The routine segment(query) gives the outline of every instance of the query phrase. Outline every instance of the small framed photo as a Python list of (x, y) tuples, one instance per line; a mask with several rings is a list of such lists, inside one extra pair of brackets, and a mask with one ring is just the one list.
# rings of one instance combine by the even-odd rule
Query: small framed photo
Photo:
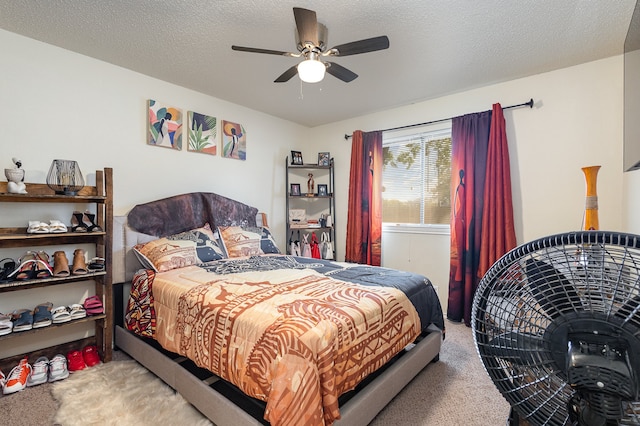
[(296, 183), (293, 183), (289, 186), (291, 186), (290, 193), (291, 196), (300, 196), (301, 194), (301, 189), (300, 184)]
[(326, 184), (318, 184), (318, 196), (327, 196), (328, 194), (328, 188)]
[(330, 153), (328, 152), (319, 152), (318, 155), (318, 166), (329, 166), (330, 164)]
[(291, 163), (293, 165), (303, 165), (303, 160), (302, 153), (299, 151), (291, 151), (292, 158)]

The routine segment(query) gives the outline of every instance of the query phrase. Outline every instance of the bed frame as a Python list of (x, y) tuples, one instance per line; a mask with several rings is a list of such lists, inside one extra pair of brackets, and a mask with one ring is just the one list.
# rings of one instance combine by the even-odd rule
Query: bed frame
[[(264, 216), (253, 209), (241, 203), (208, 193), (186, 194), (137, 206), (126, 216), (114, 216), (113, 261), (113, 281), (116, 285), (116, 312), (115, 346), (126, 353), (160, 378), (218, 426), (246, 426), (269, 425), (262, 417), (264, 403), (244, 395), (232, 385), (220, 379), (207, 370), (198, 367), (188, 359), (162, 349), (154, 340), (142, 338), (126, 330), (123, 325), (123, 312), (133, 274), (142, 267), (131, 250), (134, 245), (161, 236), (168, 235), (201, 226), (206, 222), (219, 225), (238, 220), (259, 225)], [(371, 375), (353, 391), (347, 393), (340, 398), (340, 418), (334, 425), (366, 425), (423, 369), (431, 362), (438, 360), (442, 337), (441, 331), (435, 327), (431, 327), (428, 334), (406, 348), (381, 370)], [(173, 209), (183, 209), (189, 204), (186, 223), (176, 224)], [(220, 213), (211, 213), (220, 202), (233, 204)], [(137, 232), (130, 225), (145, 222), (145, 233)], [(163, 227), (162, 219), (174, 219), (168, 229)]]

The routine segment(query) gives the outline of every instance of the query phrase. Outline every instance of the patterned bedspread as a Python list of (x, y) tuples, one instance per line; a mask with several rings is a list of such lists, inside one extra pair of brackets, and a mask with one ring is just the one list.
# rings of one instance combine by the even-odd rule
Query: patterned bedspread
[(155, 274), (151, 271), (136, 275), (127, 310), (127, 327), (137, 333), (155, 338), (164, 348), (185, 356), (240, 388), (246, 394), (266, 402), (265, 417), (272, 425), (330, 425), (339, 418), (338, 397), (353, 388), (369, 374), (382, 366), (420, 334), (422, 329), (432, 323), (443, 328), (443, 316), (435, 291), (426, 278), (387, 269), (287, 256), (259, 256), (246, 259), (219, 261)]

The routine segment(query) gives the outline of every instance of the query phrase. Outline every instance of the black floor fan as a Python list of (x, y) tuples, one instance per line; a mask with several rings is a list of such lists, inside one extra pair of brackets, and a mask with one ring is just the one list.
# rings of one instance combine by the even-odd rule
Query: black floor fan
[(492, 266), (480, 282), (473, 302), (472, 325), (476, 348), (487, 372), (496, 386), (512, 407), (509, 422), (512, 426), (527, 425), (576, 425), (585, 426), (640, 425), (640, 236), (605, 231), (582, 231), (549, 236), (520, 246), (506, 254)]

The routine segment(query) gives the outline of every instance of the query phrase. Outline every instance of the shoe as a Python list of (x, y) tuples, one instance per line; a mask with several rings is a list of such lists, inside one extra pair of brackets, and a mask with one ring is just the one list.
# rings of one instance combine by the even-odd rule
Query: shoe
[(57, 220), (53, 219), (55, 220), (50, 220), (49, 225), (49, 229), (51, 233), (64, 233), (68, 232), (67, 226), (60, 221), (61, 220)]
[(6, 380), (4, 373), (0, 370), (0, 389), (3, 389), (5, 384)]
[(13, 322), (13, 331), (16, 332), (29, 330), (33, 328), (33, 314), (31, 310), (25, 309), (20, 309), (12, 312)]
[(71, 320), (71, 316), (69, 311), (67, 307), (65, 306), (59, 306), (52, 310), (52, 323), (56, 324), (61, 323), (67, 322)]
[(80, 319), (86, 317), (87, 314), (85, 309), (84, 308), (81, 304), (73, 304), (68, 307), (68, 312), (69, 310), (71, 320)]
[(8, 258), (0, 260), (0, 283), (3, 283), (13, 281), (13, 277), (9, 276), (15, 271), (16, 267), (16, 263), (14, 259)]
[(9, 334), (12, 332), (13, 328), (13, 323), (11, 319), (12, 318), (10, 315), (2, 314), (0, 312), (0, 336)]
[(49, 363), (48, 382), (53, 382), (67, 378), (69, 376), (69, 372), (67, 366), (67, 360), (63, 354), (58, 354), (53, 357)]
[(88, 269), (91, 271), (101, 271), (105, 269), (105, 259), (101, 257), (93, 257), (88, 265)]
[(87, 227), (87, 231), (90, 232), (101, 232), (102, 228), (98, 225), (95, 222), (95, 214), (93, 214), (88, 211), (86, 211), (83, 216), (83, 222)]
[(76, 249), (74, 252), (73, 263), (71, 271), (73, 275), (83, 275), (87, 274), (88, 270), (87, 269), (84, 250), (80, 249)]
[(32, 366), (32, 370), (25, 385), (29, 387), (39, 385), (47, 382), (49, 373), (49, 359), (44, 356), (40, 356)]
[(29, 221), (29, 224), (27, 229), (27, 233), (49, 233), (50, 231), (49, 225), (43, 222), (37, 221)]
[(33, 328), (37, 328), (44, 327), (48, 326), (52, 324), (52, 303), (46, 302), (35, 306), (33, 313)]
[(27, 380), (31, 373), (32, 367), (28, 362), (27, 357), (24, 357), (17, 366), (12, 369), (9, 375), (3, 388), (3, 394), (7, 395), (8, 394), (14, 393), (25, 389)]
[(35, 272), (36, 278), (47, 278), (52, 276), (53, 272), (50, 265), (50, 256), (46, 252), (42, 251), (38, 251), (34, 253), (37, 262), (35, 268)]
[(83, 305), (88, 315), (98, 315), (103, 313), (104, 311), (103, 305), (100, 298), (96, 295), (87, 297), (83, 303)]
[(83, 213), (82, 213), (78, 211), (74, 211), (72, 215), (71, 222), (71, 231), (74, 232), (87, 232), (88, 229), (86, 224), (83, 221)]
[(17, 280), (29, 280), (39, 278), (46, 278), (52, 276), (53, 272), (48, 263), (48, 255), (44, 252), (40, 251), (40, 252), (27, 251), (19, 260), (20, 266), (12, 272), (9, 276)]
[(69, 263), (64, 251), (55, 251), (54, 254), (54, 262), (53, 275), (57, 277), (66, 277), (70, 275)]
[(101, 363), (101, 361), (98, 353), (97, 346), (93, 345), (89, 345), (84, 347), (82, 351), (84, 362), (87, 367), (92, 367)]
[(83, 356), (81, 351), (76, 350), (68, 352), (67, 357), (67, 364), (69, 372), (73, 372), (83, 370), (86, 366)]

